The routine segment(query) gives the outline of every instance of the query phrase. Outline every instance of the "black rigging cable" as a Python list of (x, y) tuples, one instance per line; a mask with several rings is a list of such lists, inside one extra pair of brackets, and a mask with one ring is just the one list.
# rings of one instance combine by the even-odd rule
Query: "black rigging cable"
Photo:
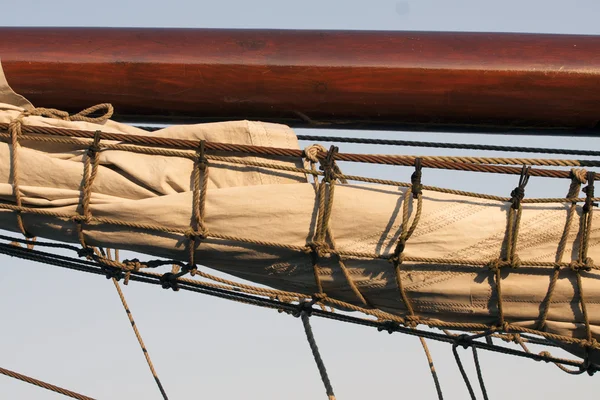
[[(575, 155), (578, 156), (600, 156), (600, 151), (572, 149), (563, 149), (545, 148), (495, 145), (470, 144), (435, 142), (413, 141), (403, 140), (344, 137), (312, 135), (297, 135), (297, 139), (306, 141), (321, 142), (354, 143), (361, 144), (388, 145), (413, 147), (434, 148), (453, 149), (476, 150), (510, 152), (547, 154)], [(149, 132), (153, 132), (164, 128), (161, 127), (136, 126), (136, 127)]]

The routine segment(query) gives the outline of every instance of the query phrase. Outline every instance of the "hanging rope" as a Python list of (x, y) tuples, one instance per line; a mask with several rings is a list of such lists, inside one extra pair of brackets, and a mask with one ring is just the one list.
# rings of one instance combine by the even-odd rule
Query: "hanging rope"
[(14, 378), (31, 384), (45, 389), (57, 393), (61, 394), (65, 396), (81, 400), (94, 400), (93, 398), (71, 391), (28, 376), (20, 374), (16, 372), (0, 367), (0, 374)]
[(305, 303), (301, 305), (302, 309), (299, 314), (302, 321), (307, 339), (308, 342), (323, 383), (329, 400), (336, 400), (332, 386), (328, 376), (327, 371), (319, 351), (309, 320), (309, 313), (312, 305), (311, 303)]
[(133, 330), (144, 355), (149, 368), (159, 389), (164, 400), (168, 400), (168, 397), (160, 380), (151, 360), (149, 353), (146, 348), (138, 329), (133, 318), (132, 314), (126, 301), (123, 293), (117, 280), (113, 276), (112, 280), (119, 296), (122, 304), (125, 310)]

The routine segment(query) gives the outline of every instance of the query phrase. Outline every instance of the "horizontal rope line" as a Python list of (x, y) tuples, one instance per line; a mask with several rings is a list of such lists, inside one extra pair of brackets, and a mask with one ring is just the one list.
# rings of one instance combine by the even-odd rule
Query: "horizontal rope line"
[[(437, 148), (453, 149), (476, 150), (528, 153), (551, 154), (576, 155), (585, 156), (600, 156), (600, 151), (569, 149), (560, 149), (531, 147), (490, 145), (437, 142), (414, 141), (390, 139), (359, 138), (313, 135), (296, 135), (299, 140), (318, 142), (349, 143), (383, 145), (403, 146), (410, 147)], [(154, 132), (165, 128), (162, 127), (155, 127), (135, 125), (136, 128), (150, 132)]]
[[(432, 168), (478, 172), (521, 175), (521, 168), (499, 165), (473, 164), (462, 162), (447, 161), (429, 158), (422, 161), (422, 167)], [(195, 150), (199, 147), (200, 141), (196, 140), (175, 139), (100, 132), (100, 139), (115, 140), (132, 144), (153, 145), (184, 148)], [(206, 142), (206, 150), (212, 150), (270, 156), (283, 156), (303, 158), (303, 150), (211, 142)], [(411, 156), (376, 155), (364, 154), (336, 153), (334, 159), (341, 161), (406, 166), (413, 166), (417, 157)], [(23, 132), (30, 133), (74, 137), (93, 139), (97, 132), (50, 127), (32, 126), (25, 125), (21, 127)], [(530, 169), (530, 176), (561, 178), (570, 178), (570, 173), (566, 171), (541, 169)], [(8, 130), (8, 123), (0, 123), (0, 129)], [(320, 158), (325, 158), (328, 153), (320, 152), (316, 155)], [(9, 136), (6, 132), (2, 137), (8, 140)], [(595, 179), (600, 179), (600, 175)]]
[[(83, 221), (89, 224), (96, 223), (120, 226), (137, 229), (148, 230), (168, 233), (191, 234), (204, 237), (269, 247), (279, 248), (309, 253), (313, 250), (308, 244), (304, 246), (273, 242), (209, 232), (190, 232), (189, 228), (169, 228), (157, 225), (127, 222), (114, 219), (93, 216), (87, 217), (76, 214), (70, 214), (0, 203), (0, 209), (5, 209), (13, 211), (62, 218), (70, 220)], [(488, 267), (493, 260), (483, 259), (435, 258), (405, 256), (403, 260), (409, 262), (436, 264), (452, 264), (482, 268)], [(554, 268), (586, 267), (592, 269), (600, 269), (600, 266), (593, 265), (589, 266), (581, 263), (522, 261), (519, 265), (524, 266)], [(326, 249), (328, 253), (337, 254), (344, 257), (350, 257), (388, 260), (391, 256), (367, 252), (361, 252), (342, 250)], [(510, 262), (500, 262), (497, 266), (502, 267), (511, 266)]]
[[(248, 304), (285, 311), (290, 314), (297, 312), (298, 306), (294, 304), (252, 296), (242, 293), (207, 287), (202, 282), (192, 280), (184, 281), (178, 278), (181, 283), (181, 289), (200, 293)], [(366, 326), (374, 327), (385, 331), (396, 332), (423, 337), (448, 343), (454, 343), (455, 339), (447, 335), (438, 333), (399, 326), (391, 326), (387, 322), (346, 315), (318, 309), (312, 309), (311, 314), (321, 317)], [(54, 254), (31, 250), (0, 243), (0, 253), (6, 254), (46, 264), (93, 273), (100, 275), (104, 275), (100, 265), (91, 266), (82, 264), (83, 260), (75, 259), (68, 261), (56, 259)], [(559, 359), (551, 356), (529, 353), (480, 342), (473, 340), (470, 345), (486, 350), (533, 359), (538, 361), (555, 362), (566, 365), (579, 367), (583, 364), (579, 361)], [(452, 329), (468, 329), (484, 331), (496, 328), (481, 324), (444, 323), (440, 321), (422, 319), (423, 324), (433, 327), (442, 327)], [(141, 271), (131, 271), (131, 280), (160, 285), (160, 275)], [(544, 332), (535, 332), (533, 334), (568, 343), (581, 343), (586, 341)], [(510, 325), (511, 330), (519, 331), (519, 327)], [(521, 329), (521, 331), (533, 331), (528, 329)], [(597, 348), (597, 344), (591, 347)]]

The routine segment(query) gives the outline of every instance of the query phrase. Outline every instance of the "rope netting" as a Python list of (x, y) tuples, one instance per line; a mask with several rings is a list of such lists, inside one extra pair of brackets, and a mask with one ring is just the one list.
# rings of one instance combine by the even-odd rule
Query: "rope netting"
[[(594, 338), (586, 305), (583, 278), (588, 271), (600, 269), (588, 255), (594, 208), (598, 199), (594, 193), (594, 183), (600, 177), (580, 167), (600, 167), (600, 160), (445, 156), (403, 156), (341, 153), (335, 145), (328, 150), (316, 144), (303, 150), (177, 139), (28, 125), (24, 123), (25, 116), (32, 115), (100, 123), (107, 119), (112, 109), (104, 104), (71, 116), (53, 110), (37, 109), (23, 113), (8, 124), (0, 122), (0, 140), (8, 142), (11, 149), (11, 174), (14, 202), (0, 202), (0, 208), (16, 213), (18, 229), (26, 239), (1, 236), (8, 244), (0, 243), (0, 253), (62, 267), (103, 275), (113, 280), (161, 393), (166, 396), (131, 316), (118, 283), (122, 279), (126, 285), (130, 280), (159, 285), (166, 289), (193, 291), (253, 305), (275, 309), (301, 318), (312, 351), (329, 398), (336, 398), (309, 324), (311, 315), (374, 327), (383, 331), (419, 336), (427, 357), (439, 398), (443, 398), (431, 356), (424, 339), (431, 339), (451, 343), (457, 362), (473, 398), (473, 391), (458, 356), (457, 346), (471, 347), (482, 391), (487, 399), (476, 349), (482, 349), (554, 363), (566, 372), (594, 374), (596, 367), (589, 359), (589, 350), (600, 350), (600, 343)], [(224, 163), (301, 173), (314, 178), (315, 203), (314, 231), (305, 246), (267, 241), (259, 238), (227, 235), (211, 231), (205, 223), (209, 173), (212, 167), (227, 167)], [(99, 167), (99, 152), (113, 150), (190, 159), (194, 161), (192, 176), (192, 218), (189, 228), (181, 229), (96, 216), (91, 212), (90, 201)], [(407, 256), (404, 251), (418, 225), (423, 211), (423, 191), (431, 191), (508, 203), (506, 238), (497, 259), (446, 258)], [(405, 288), (402, 271), (407, 262), (430, 264), (448, 264), (490, 270), (497, 304), (496, 320), (489, 324), (442, 321), (419, 314)], [(331, 223), (336, 187), (353, 181), (407, 188), (403, 195), (401, 232), (391, 254), (338, 249)], [(310, 256), (317, 291), (310, 293), (300, 293), (260, 287), (215, 276), (199, 269), (196, 252), (207, 238), (292, 250)], [(20, 189), (18, 155), (21, 141), (28, 141), (82, 145), (89, 149), (83, 159), (80, 203), (76, 214), (24, 206)], [(100, 224), (181, 235), (186, 243), (187, 262), (176, 260), (120, 260), (107, 250), (86, 244), (86, 229)], [(554, 262), (520, 260), (517, 249), (524, 204), (552, 204), (568, 204), (567, 217)], [(506, 274), (523, 266), (545, 268), (553, 272), (535, 329), (511, 323), (505, 319), (502, 284)], [(389, 261), (394, 272), (398, 291), (407, 314), (402, 316), (374, 308), (356, 284), (346, 265), (348, 259), (383, 259)], [(507, 197), (423, 185), (421, 171), (426, 168), (518, 175), (519, 183)], [(545, 331), (545, 326), (559, 273), (564, 270), (574, 275), (577, 286), (576, 294), (583, 318), (585, 337), (577, 338)], [(27, 230), (27, 214), (50, 216), (72, 222), (76, 228), (80, 247), (64, 244), (39, 242)], [(343, 174), (336, 161), (408, 166), (415, 168), (410, 183)], [(324, 291), (319, 272), (321, 259), (333, 256), (356, 300), (352, 303), (331, 297)], [(525, 189), (531, 176), (566, 179), (572, 183), (566, 196), (557, 198), (525, 198)], [(586, 355), (582, 361), (554, 357), (546, 351), (537, 354), (530, 351), (526, 343), (558, 348), (557, 343), (582, 346)], [(274, 156), (306, 160), (305, 168), (239, 158), (240, 155)], [(568, 235), (579, 211), (578, 246), (575, 259), (564, 261)], [(79, 258), (62, 256), (34, 249), (33, 245), (67, 249), (76, 252)], [(520, 351), (492, 343), (492, 337), (520, 345)], [(562, 154), (596, 155), (600, 153), (554, 150), (547, 153)], [(171, 272), (159, 273), (146, 270), (168, 265), (174, 266)], [(424, 142), (392, 141), (396, 143), (369, 143), (417, 146)], [(479, 150), (505, 150), (509, 147), (474, 145)], [(108, 111), (103, 117), (92, 118), (88, 115), (104, 108)], [(513, 149), (542, 153), (544, 149), (518, 147)], [(441, 333), (419, 329), (419, 325), (440, 329)], [(546, 168), (553, 167), (572, 167), (571, 171)], [(347, 311), (361, 312), (362, 316), (348, 315)], [(579, 197), (582, 184), (585, 196)], [(325, 140), (340, 138), (318, 137)]]

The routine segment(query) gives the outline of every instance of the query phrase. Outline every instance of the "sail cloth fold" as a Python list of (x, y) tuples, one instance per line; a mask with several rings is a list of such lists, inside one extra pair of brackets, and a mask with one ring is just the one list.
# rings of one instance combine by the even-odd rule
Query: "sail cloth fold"
[[(208, 231), (218, 236), (201, 240), (194, 254), (197, 263), (238, 277), (281, 290), (312, 294), (319, 290), (313, 269), (314, 256), (301, 250), (313, 240), (319, 205), (315, 187), (302, 172), (270, 169), (211, 160), (203, 221)], [(104, 149), (98, 153), (99, 165), (91, 190), (89, 213), (95, 217), (135, 224), (138, 228), (91, 221), (80, 224), (86, 245), (125, 249), (158, 257), (188, 261), (186, 232), (192, 219), (194, 162), (191, 158)], [(408, 309), (399, 291), (395, 271), (390, 260), (402, 231), (404, 201), (411, 201), (409, 211), (414, 215), (416, 204), (405, 188), (378, 185), (336, 184), (329, 224), (337, 252), (360, 256), (344, 257), (345, 272), (336, 254), (321, 254), (318, 261), (318, 280), (327, 296), (362, 306), (357, 290), (370, 307), (406, 317)], [(83, 172), (91, 141), (72, 143), (20, 139), (17, 148), (20, 205), (57, 214), (64, 217), (23, 212), (21, 217), (26, 233), (65, 242), (80, 242), (77, 222), (64, 216), (81, 214)], [(501, 257), (510, 203), (423, 190), (422, 213), (411, 238), (405, 242), (403, 255), (406, 259), (493, 260)], [(474, 268), (457, 263), (403, 261), (400, 276), (415, 315), (450, 323), (479, 323), (493, 325), (499, 319), (495, 272), (487, 268)], [(294, 131), (283, 125), (244, 121), (170, 127), (151, 133), (109, 120), (99, 124), (28, 115), (23, 117), (26, 105), (0, 82), (0, 122), (9, 123), (21, 116), (23, 125), (57, 127), (148, 136), (299, 149)], [(506, 322), (526, 328), (536, 329), (555, 269), (545, 267), (523, 266), (501, 270), (503, 311)], [(565, 203), (523, 204), (516, 252), (522, 262), (554, 263), (570, 205)], [(586, 338), (586, 326), (580, 304), (576, 275), (568, 270), (561, 270), (550, 302), (544, 331), (568, 337)], [(600, 281), (596, 270), (581, 273), (591, 331), (595, 339), (600, 338)], [(16, 205), (11, 140), (0, 142), (0, 199), (3, 204)], [(563, 261), (577, 260), (579, 218), (582, 210), (580, 205), (567, 237)], [(237, 159), (300, 168), (304, 166), (302, 159), (233, 154)], [(587, 257), (600, 260), (600, 223), (595, 213)], [(0, 228), (19, 232), (15, 210), (0, 209)], [(164, 226), (160, 232), (142, 226)], [(359, 254), (378, 254), (377, 260)], [(247, 238), (247, 243), (226, 238)]]

